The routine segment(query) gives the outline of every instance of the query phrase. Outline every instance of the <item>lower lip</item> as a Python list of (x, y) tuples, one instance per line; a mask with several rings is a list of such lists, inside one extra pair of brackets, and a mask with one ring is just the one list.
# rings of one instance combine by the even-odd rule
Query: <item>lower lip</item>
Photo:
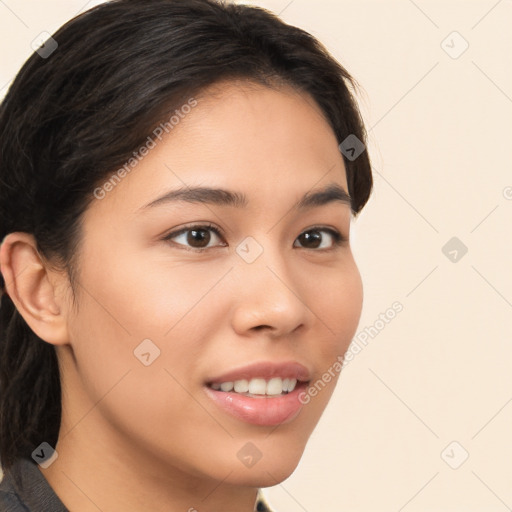
[(295, 419), (299, 413), (303, 405), (299, 400), (299, 394), (307, 387), (307, 383), (299, 383), (293, 391), (285, 395), (260, 397), (254, 398), (232, 392), (225, 392), (214, 390), (209, 387), (205, 387), (207, 394), (221, 409), (240, 420), (256, 425), (265, 426), (272, 426), (289, 423)]

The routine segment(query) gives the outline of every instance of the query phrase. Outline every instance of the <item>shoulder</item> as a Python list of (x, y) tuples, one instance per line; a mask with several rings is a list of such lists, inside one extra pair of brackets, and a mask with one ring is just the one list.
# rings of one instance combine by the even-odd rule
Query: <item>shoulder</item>
[(37, 464), (30, 459), (19, 458), (15, 461), (14, 465), (5, 471), (4, 477), (0, 484), (0, 510), (3, 512), (29, 512), (33, 510), (50, 510), (53, 512), (69, 512), (55, 493), (42, 473), (39, 469)]
[(0, 509), (4, 512), (27, 512), (28, 510), (23, 504), (20, 499), (16, 491), (14, 483), (11, 474), (7, 472), (4, 476), (0, 483)]

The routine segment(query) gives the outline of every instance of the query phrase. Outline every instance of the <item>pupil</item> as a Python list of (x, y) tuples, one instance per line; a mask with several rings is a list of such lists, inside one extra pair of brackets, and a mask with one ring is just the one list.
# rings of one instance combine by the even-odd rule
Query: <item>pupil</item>
[(309, 242), (313, 241), (313, 244), (309, 244), (310, 247), (318, 247), (321, 243), (321, 238), (322, 238), (321, 234), (317, 231), (313, 232), (307, 232), (302, 234), (301, 236), (303, 240), (301, 240), (301, 244), (304, 241)]
[[(191, 246), (196, 247), (202, 247), (207, 246), (210, 240), (210, 232), (206, 230), (190, 230), (187, 237), (187, 241)], [(202, 245), (201, 246), (201, 242), (207, 242)], [(199, 245), (196, 243), (199, 242)]]

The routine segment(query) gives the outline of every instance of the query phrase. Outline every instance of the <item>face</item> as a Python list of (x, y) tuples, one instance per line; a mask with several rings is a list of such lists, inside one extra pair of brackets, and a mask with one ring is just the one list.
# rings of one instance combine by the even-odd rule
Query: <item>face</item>
[[(73, 425), (95, 403), (94, 411), (81, 424), (102, 425), (111, 435), (108, 449), (122, 451), (129, 445), (138, 458), (200, 478), (225, 478), (236, 485), (267, 486), (283, 480), (295, 469), (310, 435), (329, 400), (340, 372), (336, 363), (345, 352), (355, 332), (361, 312), (362, 282), (348, 243), (352, 210), (342, 192), (347, 190), (345, 169), (334, 133), (311, 98), (290, 90), (230, 83), (214, 88), (197, 98), (197, 105), (118, 183), (100, 199), (95, 199), (85, 214), (77, 285), (78, 309), (68, 309), (69, 348), (74, 357), (63, 360), (64, 422)], [(195, 191), (196, 187), (227, 190), (230, 194)], [(165, 196), (176, 190), (187, 191), (190, 197)], [(306, 390), (320, 380), (322, 384), (312, 396)], [(327, 188), (331, 191), (312, 199), (313, 194)]]

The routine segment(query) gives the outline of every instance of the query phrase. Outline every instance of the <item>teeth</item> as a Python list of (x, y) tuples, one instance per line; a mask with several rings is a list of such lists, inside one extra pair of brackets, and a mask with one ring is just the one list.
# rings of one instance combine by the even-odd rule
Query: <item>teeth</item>
[(297, 383), (297, 379), (289, 379), (288, 387), (288, 391), (290, 392), (294, 390), (296, 386)]
[(220, 385), (220, 390), (226, 392), (228, 392), (232, 390), (234, 386), (233, 383), (234, 382), (225, 382)]
[(278, 395), (282, 393), (283, 391), (285, 392), (289, 391), (283, 385), (283, 380), (280, 378), (271, 378), (266, 385), (266, 394), (271, 395)]
[(249, 390), (249, 381), (245, 380), (238, 380), (234, 382), (234, 391), (238, 393), (247, 393)]
[(243, 379), (232, 382), (214, 383), (211, 385), (212, 389), (227, 392), (233, 391), (237, 393), (255, 395), (266, 395), (275, 396), (290, 392), (294, 390), (297, 383), (297, 379), (289, 378), (282, 379), (278, 377), (274, 377), (267, 381), (262, 378), (256, 378), (249, 380)]
[[(267, 384), (265, 380), (260, 378), (255, 378), (257, 379), (252, 379), (248, 384), (248, 390), (250, 394), (260, 394), (262, 395), (266, 393), (267, 385)], [(237, 391), (238, 393), (238, 391), (235, 387), (235, 391)], [(275, 394), (273, 393), (268, 393), (271, 394)]]

